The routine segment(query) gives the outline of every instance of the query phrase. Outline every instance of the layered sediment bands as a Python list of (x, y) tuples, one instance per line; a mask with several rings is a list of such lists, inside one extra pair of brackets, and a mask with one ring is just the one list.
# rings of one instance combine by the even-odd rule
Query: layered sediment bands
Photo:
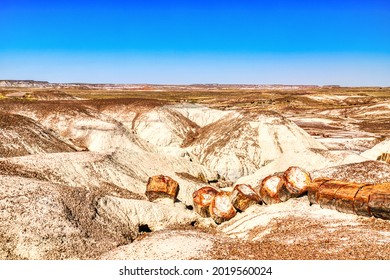
[(33, 154), (54, 153), (65, 152), (72, 152), (76, 151), (76, 147), (69, 142), (65, 142), (51, 130), (45, 128), (37, 122), (30, 118), (15, 114), (8, 114), (0, 112), (0, 158), (30, 155)]
[[(168, 259), (204, 259), (273, 259), (277, 258), (312, 259), (332, 258), (337, 259), (389, 259), (390, 223), (389, 219), (387, 189), (385, 185), (379, 188), (376, 184), (390, 182), (390, 165), (377, 157), (389, 152), (389, 112), (388, 89), (380, 94), (386, 95), (386, 103), (354, 105), (343, 103), (343, 96), (336, 96), (329, 105), (327, 93), (319, 95), (305, 89), (268, 92), (262, 89), (217, 91), (203, 88), (201, 94), (181, 88), (179, 93), (162, 86), (161, 91), (88, 89), (86, 85), (79, 88), (62, 87), (63, 92), (14, 89), (0, 89), (0, 259), (94, 259), (113, 250), (125, 252), (124, 259)], [(327, 194), (321, 185), (331, 179), (316, 179), (309, 183), (309, 200), (317, 203), (317, 189), (322, 190), (321, 198), (337, 210), (358, 215), (351, 215), (309, 204), (305, 196), (272, 205), (254, 204), (244, 210), (245, 195), (233, 189), (234, 185), (245, 184), (258, 188), (260, 180), (271, 174), (281, 176), (289, 166), (298, 166), (310, 172), (312, 178), (326, 177), (345, 182), (352, 180), (357, 183), (342, 188), (337, 186)], [(155, 187), (152, 193), (159, 198), (150, 203), (145, 195), (148, 178), (160, 174), (170, 177), (181, 186), (175, 199), (159, 197), (176, 193), (166, 186)], [(199, 211), (193, 194), (209, 183), (214, 189)], [(263, 193), (263, 200), (270, 204), (281, 201), (279, 193), (271, 193), (270, 200)], [(279, 191), (280, 177), (273, 177), (277, 183), (269, 184)], [(203, 105), (182, 103), (183, 100), (203, 103)], [(375, 135), (356, 130), (376, 131)], [(359, 89), (354, 93), (359, 95), (366, 89)], [(72, 99), (68, 93), (84, 100)], [(223, 190), (233, 191), (221, 196)], [(383, 218), (364, 218), (360, 216)]]
[(312, 183), (308, 185), (308, 197), (310, 202), (319, 204), (323, 208), (333, 209), (340, 212), (354, 214), (368, 217), (373, 216), (377, 218), (390, 219), (390, 183), (374, 184), (368, 184), (325, 179), (314, 180)]
[[(280, 165), (281, 161), (288, 166), (292, 166), (294, 161), (292, 156), (288, 156), (282, 159), (280, 158), (287, 154), (297, 154), (308, 155), (312, 149), (320, 150), (325, 152), (326, 148), (314, 139), (292, 122), (280, 115), (272, 112), (266, 112), (245, 114), (233, 111), (228, 115), (226, 114), (219, 120), (203, 127), (197, 130), (197, 134), (192, 141), (187, 141), (184, 146), (188, 148), (199, 160), (203, 164), (228, 179), (234, 181), (243, 176), (250, 175), (274, 162), (274, 164)], [(258, 183), (241, 182), (239, 183), (247, 183), (254, 186)]]

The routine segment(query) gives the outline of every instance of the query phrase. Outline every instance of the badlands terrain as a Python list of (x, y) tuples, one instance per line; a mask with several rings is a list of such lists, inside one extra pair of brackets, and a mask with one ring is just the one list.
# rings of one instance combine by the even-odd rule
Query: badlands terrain
[[(256, 188), (264, 177), (296, 165), (308, 171), (313, 179), (324, 177), (360, 183), (390, 183), (390, 88), (346, 88), (335, 86), (320, 87), (316, 86), (198, 85), (183, 86), (60, 84), (30, 81), (0, 81), (0, 259), (279, 259), (390, 259), (390, 220), (343, 213), (310, 203), (306, 195), (276, 205), (254, 204), (228, 221), (217, 224), (210, 218), (201, 217), (194, 211), (192, 194), (201, 187), (211, 185), (228, 191), (238, 183), (247, 183)], [(150, 202), (144, 194), (149, 177), (162, 174), (169, 176), (180, 184), (176, 201), (165, 199)]]

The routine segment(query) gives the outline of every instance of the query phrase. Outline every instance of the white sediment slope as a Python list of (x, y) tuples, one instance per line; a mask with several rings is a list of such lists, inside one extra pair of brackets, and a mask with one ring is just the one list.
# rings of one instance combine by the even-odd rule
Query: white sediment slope
[(133, 238), (136, 238), (139, 233), (139, 227), (144, 226), (153, 231), (161, 230), (170, 226), (181, 225), (191, 225), (191, 223), (202, 223), (203, 218), (202, 218), (193, 211), (186, 209), (185, 205), (181, 203), (158, 203), (140, 200), (127, 199), (110, 196), (101, 197), (97, 202), (97, 206), (98, 214), (109, 218), (127, 226)]
[(198, 231), (176, 230), (163, 231), (157, 232), (150, 236), (148, 236), (141, 240), (138, 240), (130, 244), (119, 247), (101, 256), (100, 258), (106, 260), (179, 260), (202, 259), (212, 250), (213, 244), (216, 238), (214, 235), (200, 232)]
[[(9, 108), (7, 113), (19, 114), (19, 124), (29, 124), (28, 133), (23, 125), (16, 129), (3, 123), (4, 129), (0, 130), (0, 139), (7, 143), (0, 143), (0, 194), (0, 259), (60, 259), (67, 258), (140, 259), (198, 258), (201, 253), (209, 252), (214, 240), (212, 234), (190, 231), (173, 230), (171, 235), (163, 230), (171, 227), (196, 225), (213, 229), (225, 235), (214, 238), (221, 240), (227, 236), (243, 238), (247, 240), (260, 240), (272, 231), (273, 219), (293, 217), (319, 219), (331, 211), (309, 206), (303, 198), (268, 207), (257, 205), (252, 206), (229, 221), (218, 226), (209, 218), (202, 218), (192, 210), (194, 191), (222, 177), (237, 183), (247, 183), (254, 187), (265, 177), (279, 171), (284, 171), (291, 166), (298, 166), (318, 175), (334, 174), (341, 169), (331, 169), (337, 165), (344, 164), (343, 170), (349, 170), (349, 164), (357, 164), (389, 151), (388, 139), (361, 155), (346, 151), (331, 151), (291, 121), (276, 113), (271, 112), (247, 113), (231, 110), (217, 110), (194, 104), (170, 105), (140, 108), (123, 104), (98, 110), (91, 105), (75, 107), (66, 102), (64, 107), (52, 109), (52, 104), (43, 103), (36, 107), (24, 104)], [(170, 177), (180, 183), (176, 202), (159, 201), (151, 202), (146, 200), (145, 191), (149, 177), (162, 174)], [(343, 218), (341, 213), (331, 212), (340, 223), (354, 224), (357, 218)], [(129, 244), (141, 234), (144, 228), (157, 233)], [(385, 181), (386, 166), (382, 166), (383, 176), (378, 173)], [(362, 163), (368, 170), (371, 165)], [(265, 228), (256, 235), (260, 227)], [(19, 139), (11, 144), (11, 139)], [(56, 149), (48, 147), (55, 144)]]
[(169, 106), (167, 107), (179, 113), (186, 118), (197, 124), (199, 127), (203, 127), (215, 122), (225, 117), (226, 117), (232, 113), (232, 111), (223, 111), (209, 108), (209, 107), (197, 104), (186, 103), (184, 104)]
[(296, 158), (290, 155), (309, 155), (314, 150), (326, 151), (326, 148), (300, 128), (280, 115), (266, 113), (253, 115), (233, 114), (204, 128), (202, 135), (190, 146), (191, 152), (197, 156), (201, 163), (216, 171), (230, 180), (234, 181), (243, 176), (253, 174), (257, 170), (283, 158), (283, 165), (292, 165)]
[(360, 154), (362, 156), (368, 159), (373, 160), (377, 160), (377, 158), (381, 156), (384, 153), (390, 153), (390, 139), (387, 139), (379, 143), (372, 148), (367, 150)]
[(292, 154), (308, 152), (313, 149), (326, 151), (325, 147), (292, 122), (275, 113), (245, 114), (234, 111), (223, 111), (212, 109), (202, 106), (190, 104), (166, 106), (140, 115), (135, 121), (135, 131), (140, 138), (152, 144), (162, 153), (190, 158), (215, 171), (221, 176), (233, 181), (242, 176), (248, 175), (276, 160), (286, 153)]

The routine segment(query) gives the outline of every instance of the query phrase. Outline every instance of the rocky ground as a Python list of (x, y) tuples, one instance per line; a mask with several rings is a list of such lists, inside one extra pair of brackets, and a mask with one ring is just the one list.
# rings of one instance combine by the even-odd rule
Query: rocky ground
[[(253, 205), (230, 220), (218, 225), (210, 218), (202, 218), (193, 209), (193, 192), (209, 183), (228, 191), (237, 183), (247, 183), (256, 188), (264, 177), (296, 165), (307, 170), (313, 179), (323, 177), (366, 183), (390, 182), (390, 97), (390, 88), (289, 87), (209, 86), (110, 86), (49, 85), (19, 88), (11, 83), (0, 89), (0, 259), (390, 259), (390, 221), (342, 213), (310, 204), (306, 196), (291, 199), (284, 203), (269, 205)], [(160, 174), (171, 176), (180, 186), (176, 202), (165, 199), (149, 202), (145, 194), (148, 178)]]

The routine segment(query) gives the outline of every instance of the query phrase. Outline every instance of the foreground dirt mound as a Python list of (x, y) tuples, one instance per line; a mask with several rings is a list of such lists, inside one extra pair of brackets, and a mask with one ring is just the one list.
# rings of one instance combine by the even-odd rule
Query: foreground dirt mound
[(128, 241), (129, 230), (112, 221), (104, 225), (96, 220), (95, 194), (79, 188), (70, 188), (66, 186), (12, 176), (0, 176), (0, 218), (1, 222), (0, 235), (0, 259), (56, 259), (79, 258), (95, 258), (102, 253)]
[(141, 259), (146, 260), (177, 260), (200, 259), (207, 259), (207, 255), (211, 253), (214, 245), (218, 239), (221, 243), (223, 239), (218, 237), (213, 234), (205, 232), (192, 230), (163, 230), (136, 240), (134, 243), (120, 247), (112, 251), (101, 256), (101, 259), (110, 260), (137, 260)]
[(284, 203), (268, 206), (254, 205), (244, 212), (238, 214), (231, 220), (222, 224), (215, 229), (199, 230), (188, 229), (184, 230), (165, 230), (151, 233), (140, 237), (130, 244), (122, 246), (102, 255), (101, 259), (167, 259), (171, 260), (184, 259), (215, 259), (219, 260), (286, 259), (314, 260), (329, 259), (389, 259), (390, 245), (390, 225), (388, 221), (372, 218), (367, 218), (341, 213), (327, 209), (321, 209), (318, 204), (310, 206), (306, 198), (292, 199)]

